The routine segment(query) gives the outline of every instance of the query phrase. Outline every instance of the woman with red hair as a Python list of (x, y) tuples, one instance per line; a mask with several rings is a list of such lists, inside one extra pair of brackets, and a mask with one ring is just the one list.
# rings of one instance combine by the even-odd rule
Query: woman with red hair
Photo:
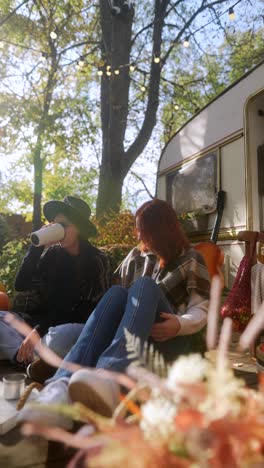
[[(166, 358), (171, 360), (181, 354), (193, 351), (193, 345), (197, 335), (206, 323), (210, 282), (209, 275), (202, 256), (195, 250), (191, 248), (182, 230), (176, 214), (172, 207), (164, 201), (155, 199), (143, 204), (136, 213), (136, 229), (140, 244), (131, 251), (116, 271), (116, 277), (119, 283), (108, 290), (94, 310), (85, 325), (78, 340), (64, 360), (87, 366), (121, 372), (133, 361), (127, 353), (126, 346), (125, 330), (138, 337), (142, 344), (150, 339)], [(110, 415), (118, 402), (119, 387), (115, 381), (105, 379), (98, 370), (96, 373), (83, 369), (72, 374), (61, 366), (37, 399), (42, 403), (54, 403), (77, 400), (106, 415)], [(21, 415), (21, 419), (41, 419), (42, 423), (47, 415), (47, 409), (39, 413), (26, 406)]]

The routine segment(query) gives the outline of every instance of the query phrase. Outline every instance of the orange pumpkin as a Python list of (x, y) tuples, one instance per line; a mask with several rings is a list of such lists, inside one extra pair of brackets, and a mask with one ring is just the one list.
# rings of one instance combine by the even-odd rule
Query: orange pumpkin
[(4, 311), (8, 311), (9, 309), (10, 303), (8, 295), (4, 292), (1, 291), (0, 294), (0, 310)]

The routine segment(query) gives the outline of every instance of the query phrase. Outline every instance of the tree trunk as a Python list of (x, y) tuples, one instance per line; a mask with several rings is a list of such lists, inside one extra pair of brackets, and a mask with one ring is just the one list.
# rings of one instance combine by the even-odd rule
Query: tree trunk
[[(124, 149), (124, 142), (127, 125), (130, 78), (129, 69), (131, 48), (140, 31), (132, 39), (132, 26), (134, 14), (133, 7), (124, 8), (124, 0), (119, 0), (115, 2), (120, 10), (116, 15), (112, 15), (110, 9), (111, 2), (100, 0), (100, 13), (102, 36), (102, 59), (104, 63), (104, 71), (101, 81), (101, 110), (102, 132), (102, 160), (100, 170), (99, 185), (97, 203), (97, 217), (110, 210), (118, 211), (120, 207), (123, 181), (131, 167), (147, 145), (156, 124), (157, 111), (159, 106), (159, 90), (162, 70), (172, 50), (182, 39), (197, 16), (204, 10), (225, 2), (225, 0), (214, 0), (210, 3), (203, 0), (178, 31), (167, 50), (164, 43), (164, 51), (162, 50), (163, 32), (166, 18), (170, 10), (176, 8), (178, 4), (183, 4), (184, 0), (173, 2), (169, 0), (153, 0), (154, 12), (154, 18), (151, 23), (152, 31), (152, 58), (150, 67), (148, 87), (148, 98), (142, 125), (129, 148)], [(156, 55), (160, 58), (158, 62), (154, 60)], [(119, 72), (115, 74), (117, 68)]]
[[(128, 68), (122, 65), (129, 64), (131, 45), (132, 26), (134, 11), (131, 7), (128, 12), (115, 16), (111, 15), (108, 2), (101, 0), (100, 4), (102, 35), (102, 58), (105, 64), (104, 69), (104, 73), (101, 80), (101, 110), (102, 132), (102, 159), (99, 180), (99, 186), (96, 212), (97, 217), (110, 210), (115, 211), (119, 211), (122, 197), (122, 185), (125, 174), (123, 166), (124, 160), (124, 141), (127, 122), (130, 78)], [(110, 67), (111, 76), (106, 76), (107, 67)], [(118, 76), (113, 72), (118, 69), (119, 71)]]
[[(112, 16), (109, 7), (109, 3), (101, 0), (100, 6), (102, 37), (102, 58), (105, 64), (104, 71), (101, 81), (101, 110), (102, 132), (102, 159), (100, 171), (96, 215), (100, 216), (108, 211), (118, 211), (121, 205), (123, 180), (134, 162), (141, 153), (148, 142), (156, 122), (156, 117), (159, 101), (159, 87), (162, 64), (158, 65), (152, 62), (150, 74), (148, 102), (142, 127), (131, 146), (125, 152), (124, 142), (127, 125), (130, 77), (129, 72), (130, 55), (132, 43), (132, 27), (134, 11), (131, 7), (128, 12)], [(153, 48), (152, 55), (160, 54), (165, 13), (169, 0), (155, 0), (155, 17), (153, 31)], [(107, 76), (105, 71), (109, 71), (110, 66), (111, 75)], [(124, 1), (120, 0), (118, 4), (122, 7)], [(119, 68), (119, 75), (113, 72)]]
[(98, 217), (105, 213), (108, 213), (112, 211), (117, 212), (119, 211), (121, 205), (122, 197), (123, 173), (119, 170), (115, 171), (111, 170), (111, 176), (109, 172), (106, 167), (105, 170), (100, 170), (99, 183), (99, 189), (97, 201), (97, 215)]
[(45, 91), (42, 114), (40, 120), (37, 130), (37, 142), (33, 152), (34, 172), (34, 185), (33, 208), (33, 229), (36, 230), (40, 228), (42, 224), (41, 217), (41, 203), (42, 199), (43, 177), (43, 167), (44, 163), (43, 152), (43, 139), (48, 127), (48, 122), (47, 120), (53, 93), (56, 83), (56, 74), (58, 67), (57, 53), (53, 41), (49, 37), (49, 44), (51, 52), (51, 66)]
[(33, 230), (37, 230), (41, 227), (42, 223), (41, 218), (41, 201), (42, 197), (43, 175), (43, 161), (41, 158), (41, 146), (38, 142), (35, 149), (34, 160), (34, 186), (33, 209)]

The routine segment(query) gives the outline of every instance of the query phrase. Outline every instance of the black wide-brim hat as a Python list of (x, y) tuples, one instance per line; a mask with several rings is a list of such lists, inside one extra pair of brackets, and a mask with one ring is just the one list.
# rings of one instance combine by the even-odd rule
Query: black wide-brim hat
[(49, 222), (53, 222), (55, 217), (59, 214), (63, 214), (79, 229), (80, 233), (83, 238), (87, 238), (92, 237), (97, 235), (97, 230), (95, 226), (89, 219), (91, 214), (91, 210), (89, 206), (86, 202), (79, 198), (74, 196), (66, 196), (62, 201), (56, 200), (52, 200), (46, 203), (43, 208), (43, 212), (45, 217)]

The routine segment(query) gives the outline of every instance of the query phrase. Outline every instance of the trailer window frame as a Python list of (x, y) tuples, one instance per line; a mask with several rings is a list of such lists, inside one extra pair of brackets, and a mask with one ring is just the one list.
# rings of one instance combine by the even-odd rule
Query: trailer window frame
[[(166, 199), (173, 207), (179, 216), (183, 216), (191, 213), (194, 215), (208, 215), (216, 211), (217, 195), (220, 184), (220, 150), (218, 146), (203, 154), (191, 159), (185, 160), (166, 176)], [(173, 181), (175, 181), (175, 177), (180, 174), (181, 178), (184, 177), (184, 171), (187, 170), (185, 176), (187, 181), (188, 175), (193, 184), (194, 173), (190, 176), (190, 170), (192, 166), (196, 164), (196, 168), (194, 167), (193, 173), (198, 169), (202, 167), (201, 165), (204, 160), (209, 158), (213, 158), (213, 162), (210, 169), (213, 170), (213, 182), (210, 187), (209, 194), (210, 203), (205, 203), (198, 205), (196, 202), (190, 203), (189, 197), (185, 196), (186, 194), (182, 195), (182, 191), (177, 186), (177, 182), (174, 186), (174, 194), (179, 189), (180, 208), (177, 209), (174, 198), (176, 198), (173, 193)], [(190, 188), (189, 192), (185, 189), (188, 194), (195, 190)], [(184, 209), (183, 207), (185, 202), (187, 202)], [(202, 174), (202, 170), (199, 175), (199, 178)], [(200, 190), (200, 196), (202, 196), (202, 192)], [(204, 178), (206, 173), (205, 171), (204, 171)], [(202, 186), (205, 187), (206, 183)], [(189, 168), (189, 174), (187, 173)]]

